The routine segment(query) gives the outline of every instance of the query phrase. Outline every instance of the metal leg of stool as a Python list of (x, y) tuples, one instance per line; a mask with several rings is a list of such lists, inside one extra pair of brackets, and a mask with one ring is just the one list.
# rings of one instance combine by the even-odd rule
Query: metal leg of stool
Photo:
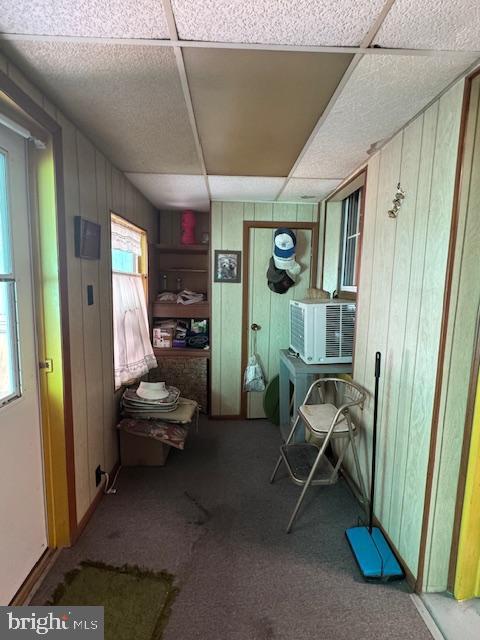
[(303, 487), (299, 498), (296, 504), (288, 524), (286, 531), (286, 533), (290, 533), (295, 520), (301, 505), (304, 499), (306, 492), (310, 485), (315, 475), (317, 469), (322, 458), (325, 453), (328, 444), (330, 440), (330, 433), (326, 438), (320, 450), (314, 463), (307, 479)]
[[(276, 474), (278, 470), (283, 459), (282, 455), (280, 455), (278, 459), (273, 472), (270, 478), (270, 483), (272, 484), (274, 482)], [(288, 437), (285, 443), (285, 444), (289, 444), (289, 443), (293, 437), (296, 428), (299, 420), (299, 415), (297, 415), (294, 424)]]

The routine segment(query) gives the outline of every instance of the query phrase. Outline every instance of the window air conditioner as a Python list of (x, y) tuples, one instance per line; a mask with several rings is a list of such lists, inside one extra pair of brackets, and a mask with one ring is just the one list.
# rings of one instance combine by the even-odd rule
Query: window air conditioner
[(335, 299), (321, 300), (290, 301), (290, 349), (297, 353), (306, 364), (346, 363), (352, 362), (356, 305), (355, 301)]

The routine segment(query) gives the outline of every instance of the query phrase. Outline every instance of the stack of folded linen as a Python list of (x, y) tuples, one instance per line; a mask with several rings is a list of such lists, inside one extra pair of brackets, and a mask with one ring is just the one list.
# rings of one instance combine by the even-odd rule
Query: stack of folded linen
[(125, 391), (122, 398), (122, 409), (124, 414), (130, 417), (147, 419), (159, 417), (174, 411), (178, 408), (180, 395), (180, 391), (176, 387), (168, 386), (163, 382), (153, 383), (141, 382), (137, 388), (130, 388)]

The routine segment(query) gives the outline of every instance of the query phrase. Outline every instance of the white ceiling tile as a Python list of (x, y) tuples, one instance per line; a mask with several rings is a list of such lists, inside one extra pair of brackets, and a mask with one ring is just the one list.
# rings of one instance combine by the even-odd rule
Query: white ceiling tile
[(437, 0), (428, 2), (416, 0), (396, 0), (377, 35), (374, 42), (384, 47), (447, 50), (467, 50), (476, 51), (480, 50), (480, 4), (478, 0)]
[(471, 56), (439, 57), (366, 55), (362, 59), (293, 173), (294, 177), (344, 178), (368, 159), (367, 150), (371, 144), (391, 136), (418, 113), (470, 65), (475, 59)]
[(257, 0), (250, 2), (235, 0), (173, 0), (172, 4), (174, 11), (179, 37), (186, 40), (305, 45), (358, 45), (369, 30), (383, 7), (385, 0), (324, 0), (320, 1), (304, 0)]
[(274, 201), (286, 178), (276, 177), (256, 177), (234, 176), (212, 176), (211, 174), (208, 178), (212, 200), (227, 201)]
[(341, 182), (341, 180), (304, 179), (301, 178), (291, 178), (288, 182), (279, 199), (281, 201), (305, 203), (312, 202), (322, 202)]
[(100, 37), (137, 38), (168, 38), (168, 30), (162, 4), (159, 0), (112, 0), (100, 2), (96, 0), (14, 0), (0, 0), (0, 31), (6, 33)]
[(64, 111), (121, 170), (133, 172), (198, 174), (200, 169), (187, 110), (173, 50), (160, 47), (81, 43), (16, 41), (3, 43), (8, 53), (29, 78), (34, 78), (36, 83), (52, 101)]
[(209, 197), (204, 176), (200, 175), (176, 175), (158, 174), (126, 173), (129, 179), (157, 208), (169, 210), (176, 209), (191, 209), (199, 211), (208, 211), (210, 207)]

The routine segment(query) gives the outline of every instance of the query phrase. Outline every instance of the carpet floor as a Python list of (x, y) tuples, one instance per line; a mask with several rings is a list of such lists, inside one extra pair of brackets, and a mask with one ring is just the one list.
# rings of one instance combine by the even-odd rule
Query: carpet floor
[(332, 640), (395, 639), (432, 640), (414, 605), (406, 583), (367, 584), (361, 578), (344, 535), (345, 528), (356, 523), (362, 511), (342, 480), (332, 487), (312, 487), (291, 535), (285, 534), (285, 527), (300, 490), (287, 479), (282, 469), (274, 486), (267, 482), (277, 456), (280, 439), (277, 428), (265, 421), (210, 421), (202, 419), (199, 434), (191, 433), (185, 451), (172, 451), (164, 468), (123, 468), (118, 478), (118, 494), (105, 496), (76, 545), (62, 551), (34, 598), (34, 603), (44, 603), (67, 572), (83, 560), (98, 561), (117, 566), (128, 564), (174, 574), (179, 590), (164, 635), (164, 640)]

